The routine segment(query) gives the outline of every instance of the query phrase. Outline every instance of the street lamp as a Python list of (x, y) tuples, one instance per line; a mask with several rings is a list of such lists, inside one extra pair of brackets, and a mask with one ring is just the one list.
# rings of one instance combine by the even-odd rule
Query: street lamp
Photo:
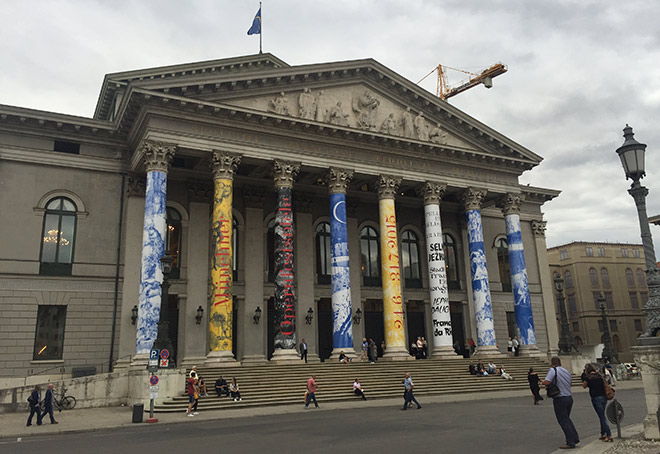
[(646, 333), (639, 337), (638, 343), (642, 345), (659, 342), (655, 337), (660, 329), (660, 271), (657, 266), (655, 253), (646, 208), (646, 198), (649, 189), (641, 185), (640, 181), (645, 175), (645, 155), (646, 145), (636, 141), (631, 127), (627, 124), (623, 131), (625, 140), (622, 146), (616, 150), (621, 160), (627, 178), (634, 180), (628, 191), (635, 201), (637, 208), (646, 265), (646, 279), (649, 292), (649, 297), (643, 308), (646, 318), (647, 329)]
[(563, 290), (563, 279), (558, 275), (554, 277), (554, 285), (557, 292), (557, 298), (560, 314), (560, 335), (558, 347), (559, 349), (559, 353), (568, 355), (575, 346), (573, 337), (570, 332), (564, 299)]
[(312, 308), (310, 307), (307, 312), (307, 314), (305, 318), (306, 320), (306, 324), (310, 325), (312, 324), (313, 316), (314, 312)]
[(163, 276), (163, 280), (161, 284), (161, 301), (158, 326), (157, 337), (153, 345), (152, 349), (159, 350), (168, 350), (169, 354), (169, 359), (167, 368), (176, 368), (173, 359), (173, 346), (169, 336), (169, 323), (167, 319), (169, 310), (168, 308), (169, 286), (170, 288), (169, 276), (172, 270), (173, 257), (169, 255), (169, 251), (165, 251), (164, 255), (161, 258), (161, 264)]
[(613, 348), (612, 341), (607, 316), (605, 312), (606, 306), (606, 301), (601, 291), (597, 299), (601, 312), (601, 319), (603, 326), (603, 340), (604, 348), (602, 353), (603, 363), (606, 359), (613, 363), (619, 363), (618, 355), (617, 351)]
[(362, 312), (360, 308), (358, 308), (355, 313), (353, 317), (353, 320), (356, 325), (359, 325), (361, 321), (362, 317)]

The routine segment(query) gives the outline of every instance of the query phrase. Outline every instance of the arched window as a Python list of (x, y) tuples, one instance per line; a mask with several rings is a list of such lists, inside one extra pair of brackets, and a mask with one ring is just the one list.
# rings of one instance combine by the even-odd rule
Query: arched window
[(564, 276), (565, 285), (566, 289), (568, 289), (573, 288), (573, 284), (572, 275), (570, 271), (565, 271)]
[(592, 267), (589, 271), (591, 283), (591, 286), (597, 288), (599, 287), (599, 282), (598, 273), (596, 269)]
[(508, 251), (508, 244), (506, 238), (500, 238), (495, 241), (495, 246), (497, 250), (498, 263), (500, 276), (500, 280), (502, 284), (502, 291), (507, 292), (511, 292), (512, 290), (511, 278)]
[(266, 241), (267, 259), (266, 263), (267, 265), (267, 276), (268, 282), (274, 282), (275, 274), (275, 235), (274, 231), (275, 225), (275, 217), (268, 222), (267, 227)]
[(637, 269), (636, 273), (637, 277), (637, 284), (639, 288), (645, 288), (647, 284), (646, 283), (646, 277), (645, 272), (641, 269)]
[(626, 278), (627, 284), (629, 288), (633, 288), (635, 287), (635, 283), (633, 271), (629, 268), (627, 268), (625, 274), (626, 272)]
[(601, 276), (603, 287), (610, 287), (610, 283), (608, 271), (606, 268), (602, 268), (601, 271)]
[(622, 351), (620, 339), (618, 335), (616, 334), (615, 333), (612, 337), (612, 343), (614, 348), (617, 352), (621, 352)]
[(232, 263), (233, 279), (234, 281), (238, 280), (238, 243), (239, 245), (238, 238), (238, 223), (235, 217), (232, 217)]
[(58, 197), (49, 201), (46, 206), (42, 231), (41, 242), (40, 267), (40, 274), (55, 275), (71, 275), (72, 268), (77, 216), (77, 208), (73, 201), (64, 197)]
[(411, 288), (422, 288), (422, 283), (420, 266), (418, 238), (414, 232), (410, 230), (407, 230), (402, 233), (402, 249), (401, 253), (402, 257), (402, 263), (405, 281), (405, 286)]
[(330, 284), (331, 280), (331, 249), (330, 226), (328, 222), (323, 222), (318, 224), (316, 230), (316, 261), (317, 279), (319, 284)]
[(165, 252), (169, 252), (173, 259), (170, 278), (177, 280), (180, 276), (181, 239), (182, 225), (182, 218), (180, 213), (175, 208), (167, 207), (166, 210), (166, 220), (167, 224), (165, 244)]
[(583, 345), (583, 342), (580, 336), (575, 336), (575, 342), (578, 347)]
[(458, 264), (456, 243), (453, 237), (449, 234), (443, 233), (442, 237), (443, 239), (443, 247), (445, 258), (447, 280), (449, 289), (460, 289), (457, 264)]
[(361, 230), (361, 266), (363, 278), (363, 282), (365, 286), (377, 286), (381, 285), (380, 276), (379, 237), (375, 230), (371, 227), (367, 226)]

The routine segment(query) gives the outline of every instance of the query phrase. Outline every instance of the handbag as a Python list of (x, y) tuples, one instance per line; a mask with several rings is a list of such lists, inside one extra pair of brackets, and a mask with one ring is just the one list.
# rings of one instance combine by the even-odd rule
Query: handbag
[(546, 386), (547, 397), (552, 398), (557, 397), (560, 393), (561, 392), (558, 386), (557, 385), (557, 370), (554, 366), (555, 376), (550, 384)]
[(199, 394), (196, 392), (194, 392), (193, 398), (196, 400), (199, 398)]
[(607, 398), (607, 400), (611, 400), (613, 399), (615, 395), (615, 391), (607, 381), (601, 376), (603, 383), (605, 394)]

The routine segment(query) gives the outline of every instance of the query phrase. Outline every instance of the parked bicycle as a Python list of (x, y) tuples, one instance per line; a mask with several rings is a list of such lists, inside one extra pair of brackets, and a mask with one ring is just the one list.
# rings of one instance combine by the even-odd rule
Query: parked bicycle
[(76, 400), (75, 397), (66, 395), (67, 388), (63, 387), (59, 399), (55, 396), (55, 405), (60, 413), (63, 410), (69, 410), (74, 408), (76, 404)]

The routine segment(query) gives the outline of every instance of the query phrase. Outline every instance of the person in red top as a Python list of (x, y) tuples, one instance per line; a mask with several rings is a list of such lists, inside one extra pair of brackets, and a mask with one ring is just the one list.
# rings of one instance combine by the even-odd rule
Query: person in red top
[(304, 408), (307, 409), (311, 401), (313, 400), (316, 408), (320, 408), (318, 404), (315, 397), (315, 392), (319, 389), (315, 381), (315, 376), (313, 375), (307, 382), (307, 395)]
[(196, 378), (190, 377), (187, 381), (187, 392), (189, 399), (189, 404), (187, 410), (187, 416), (193, 417), (196, 412), (193, 412), (193, 407), (196, 403), (195, 394), (197, 393), (196, 382), (195, 384)]

